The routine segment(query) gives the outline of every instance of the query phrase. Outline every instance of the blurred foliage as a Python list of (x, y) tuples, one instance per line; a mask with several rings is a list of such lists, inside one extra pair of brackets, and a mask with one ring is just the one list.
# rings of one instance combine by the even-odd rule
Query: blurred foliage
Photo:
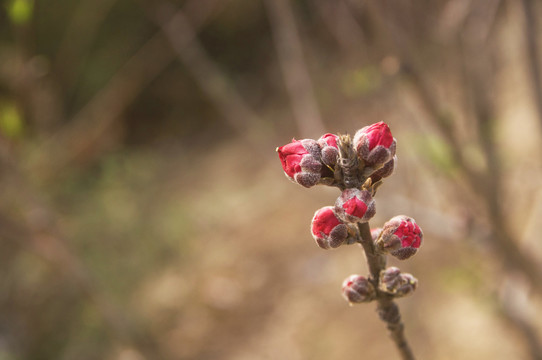
[(8, 138), (13, 139), (17, 138), (23, 135), (24, 126), (23, 125), (23, 119), (20, 113), (15, 104), (9, 103), (0, 103), (0, 133), (4, 136)]
[(33, 13), (34, 1), (32, 0), (10, 0), (7, 5), (7, 10), (10, 20), (15, 24), (25, 24), (29, 22), (31, 18)]
[(448, 175), (453, 175), (456, 165), (452, 157), (452, 151), (449, 145), (438, 136), (428, 135), (430, 136), (415, 136), (412, 140), (412, 144), (417, 147), (417, 152), (425, 157), (436, 169), (438, 171)]

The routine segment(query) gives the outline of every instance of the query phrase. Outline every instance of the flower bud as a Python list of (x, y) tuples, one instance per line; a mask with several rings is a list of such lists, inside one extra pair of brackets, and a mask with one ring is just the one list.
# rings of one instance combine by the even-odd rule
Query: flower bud
[(311, 139), (297, 140), (293, 139), (292, 142), (277, 149), (283, 169), (288, 178), (307, 188), (318, 184), (321, 176), (322, 165), (320, 157), (321, 148), (316, 141)]
[(396, 297), (401, 297), (406, 296), (412, 294), (416, 290), (418, 281), (417, 279), (410, 274), (406, 273), (401, 273), (400, 269), (396, 267), (389, 267), (388, 269), (382, 270), (380, 274), (379, 285), (379, 290), (386, 293), (394, 295)]
[(335, 248), (341, 245), (350, 238), (352, 237), (352, 233), (350, 232), (350, 228), (339, 219), (336, 216), (331, 206), (326, 206), (316, 211), (312, 220), (311, 226), (311, 230), (313, 237), (318, 245), (319, 246), (324, 249)]
[(372, 181), (373, 184), (391, 175), (394, 171), (396, 166), (397, 160), (397, 156), (394, 156), (392, 159), (387, 162), (380, 168), (372, 173), (370, 177)]
[(396, 141), (393, 137), (388, 125), (383, 122), (379, 122), (363, 128), (357, 131), (354, 137), (353, 144), (358, 156), (366, 163), (364, 165), (377, 169), (392, 159), (396, 151)]
[(332, 168), (336, 165), (337, 161), (339, 155), (337, 142), (338, 140), (338, 136), (333, 134), (328, 133), (324, 135), (318, 140), (318, 144), (320, 145), (321, 149), (321, 158), (323, 163), (328, 166)]
[(335, 202), (335, 211), (338, 217), (344, 221), (349, 223), (362, 222), (367, 222), (373, 217), (376, 211), (375, 202), (368, 190), (361, 190), (354, 188), (348, 188), (350, 189), (345, 189)]
[(385, 224), (379, 237), (376, 242), (376, 246), (378, 250), (384, 253), (389, 253), (393, 256), (401, 260), (404, 260), (409, 258), (415, 254), (422, 243), (423, 237), (423, 233), (421, 229), (416, 223), (414, 219), (404, 215), (400, 215), (391, 219)]
[(351, 275), (343, 281), (342, 288), (342, 292), (343, 296), (350, 304), (355, 303), (359, 303), (368, 302), (374, 299), (376, 295), (375, 287), (370, 283), (368, 279), (362, 276), (358, 275)]

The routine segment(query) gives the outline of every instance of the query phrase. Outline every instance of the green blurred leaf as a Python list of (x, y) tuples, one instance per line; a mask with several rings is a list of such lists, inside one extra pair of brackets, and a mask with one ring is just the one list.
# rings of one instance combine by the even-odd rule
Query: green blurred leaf
[(33, 0), (12, 0), (8, 3), (7, 8), (8, 16), (14, 24), (20, 25), (25, 24), (31, 19), (33, 12), (34, 4)]
[(443, 171), (450, 174), (454, 172), (456, 165), (452, 156), (452, 151), (449, 145), (440, 137), (432, 135), (428, 135), (423, 137), (418, 138), (417, 143), (418, 152), (424, 156), (429, 161), (439, 170)]
[(24, 126), (22, 117), (19, 111), (16, 106), (12, 103), (0, 103), (0, 133), (6, 137), (12, 139), (20, 137), (23, 133)]
[(367, 66), (347, 73), (343, 80), (343, 92), (348, 96), (353, 97), (370, 93), (378, 89), (382, 84), (381, 74), (376, 66)]

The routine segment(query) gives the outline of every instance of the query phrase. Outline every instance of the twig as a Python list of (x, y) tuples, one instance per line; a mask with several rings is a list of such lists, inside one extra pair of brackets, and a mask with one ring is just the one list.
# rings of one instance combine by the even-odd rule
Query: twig
[(468, 165), (462, 150), (462, 145), (454, 135), (453, 121), (442, 109), (433, 91), (431, 91), (416, 68), (409, 63), (406, 58), (403, 71), (412, 86), (424, 109), (437, 126), (441, 134), (450, 147), (453, 158), (458, 170), (462, 173), (475, 194), (479, 196), (487, 210), (488, 216), (490, 220), (494, 239), (491, 243), (496, 252), (510, 267), (523, 273), (529, 280), (537, 291), (542, 292), (542, 273), (537, 263), (527, 254), (522, 253), (517, 243), (512, 237), (504, 219), (502, 205), (500, 201), (500, 174), (497, 154), (493, 140), (492, 122), (493, 116), (492, 107), (488, 99), (484, 98), (486, 91), (480, 88), (484, 82), (470, 69), (465, 70), (470, 73), (466, 77), (478, 82), (470, 86), (475, 86), (477, 91), (471, 91), (474, 98), (474, 104), (475, 118), (479, 127), (478, 132), (482, 150), (487, 160), (488, 168), (482, 172), (476, 172)]
[(319, 112), (318, 107), (314, 94), (314, 89), (304, 60), (301, 42), (296, 27), (294, 15), (288, 0), (264, 0), (271, 26), (274, 41), (287, 90), (290, 98), (298, 129), (302, 135), (311, 137), (316, 134), (320, 134), (324, 133), (324, 126)]
[(209, 56), (198, 39), (194, 28), (187, 19), (182, 10), (173, 11), (169, 10), (166, 14), (174, 13), (173, 17), (153, 19), (161, 27), (177, 57), (187, 69), (199, 86), (222, 113), (230, 125), (234, 129), (241, 135), (245, 135), (245, 141), (252, 144), (254, 149), (262, 150), (261, 144), (251, 136), (246, 136), (249, 129), (263, 129), (263, 120), (248, 105), (217, 65)]
[(143, 45), (137, 53), (123, 65), (119, 71), (113, 76), (107, 85), (96, 94), (92, 100), (87, 103), (72, 120), (72, 121), (49, 139), (38, 149), (38, 154), (46, 158), (42, 160), (44, 170), (48, 172), (46, 176), (54, 174), (60, 169), (70, 164), (83, 152), (93, 146), (115, 122), (126, 108), (150, 82), (164, 70), (166, 66), (174, 60), (174, 55), (167, 48), (166, 42), (161, 34), (157, 33)]
[(369, 223), (364, 223), (358, 223), (358, 227), (360, 232), (360, 242), (365, 252), (370, 274), (370, 280), (373, 284), (377, 292), (376, 298), (377, 304), (377, 309), (380, 319), (385, 322), (391, 338), (395, 344), (403, 360), (411, 360), (415, 359), (411, 349), (404, 334), (404, 326), (401, 320), (399, 308), (390, 295), (380, 291), (378, 288), (380, 273), (386, 266), (386, 256), (377, 254), (371, 234)]
[[(45, 177), (56, 173), (59, 169), (69, 165), (83, 152), (99, 143), (104, 135), (115, 123), (126, 109), (149, 83), (162, 73), (164, 69), (176, 59), (175, 53), (171, 51), (162, 31), (158, 31), (125, 63), (109, 81), (73, 118), (70, 122), (49, 139), (36, 152), (43, 157), (42, 173)], [(193, 34), (204, 24), (212, 10), (212, 6), (194, 8), (200, 10), (197, 16), (197, 24), (190, 30)], [(184, 5), (189, 6), (193, 4), (195, 0)]]

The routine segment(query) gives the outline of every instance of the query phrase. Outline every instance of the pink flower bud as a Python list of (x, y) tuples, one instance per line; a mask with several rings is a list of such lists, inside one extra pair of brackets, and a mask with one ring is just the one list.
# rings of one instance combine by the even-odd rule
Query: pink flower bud
[(391, 160), (395, 154), (396, 150), (396, 141), (393, 137), (388, 125), (383, 122), (379, 122), (363, 128), (357, 131), (354, 137), (353, 144), (356, 151), (359, 157), (364, 160), (365, 165), (377, 169), (384, 164)]
[(338, 136), (334, 134), (328, 133), (319, 138), (318, 142), (322, 148), (326, 146), (330, 146), (336, 148), (337, 150), (338, 146), (337, 144), (338, 138)]
[(389, 220), (384, 226), (376, 244), (377, 249), (384, 253), (389, 253), (393, 256), (401, 260), (407, 259), (414, 255), (422, 243), (423, 237), (423, 233), (421, 229), (416, 223), (414, 219), (404, 215), (399, 215)]
[(375, 298), (376, 292), (374, 286), (369, 282), (367, 278), (359, 275), (352, 275), (345, 279), (342, 285), (342, 293), (344, 297), (350, 304), (354, 303), (358, 303), (369, 302)]
[(322, 164), (320, 158), (321, 149), (317, 142), (311, 139), (297, 140), (293, 139), (292, 142), (277, 149), (283, 169), (288, 178), (305, 187), (310, 187), (316, 185), (319, 181), (321, 176)]
[(338, 140), (338, 136), (333, 134), (328, 133), (324, 135), (318, 140), (318, 144), (320, 145), (321, 149), (321, 158), (323, 163), (333, 168), (337, 162), (337, 160), (339, 155), (337, 142)]
[(374, 215), (376, 211), (375, 202), (368, 190), (361, 190), (354, 188), (350, 188), (343, 191), (341, 195), (337, 198), (334, 209), (338, 217), (347, 223), (366, 222), (370, 220)]
[(346, 241), (352, 243), (349, 238), (353, 237), (349, 227), (337, 218), (331, 206), (326, 206), (316, 211), (312, 220), (311, 227), (311, 231), (314, 238), (319, 246), (324, 249), (335, 248), (341, 245)]
[(389, 176), (394, 172), (397, 162), (397, 156), (394, 156), (392, 159), (387, 162), (380, 168), (371, 174), (370, 178), (371, 178), (373, 184)]
[(379, 290), (380, 290), (386, 293), (394, 295), (395, 297), (399, 297), (406, 296), (412, 294), (416, 290), (418, 282), (417, 279), (410, 274), (406, 273), (401, 273), (400, 269), (396, 267), (390, 267), (386, 269), (381, 271), (380, 275), (379, 284)]

